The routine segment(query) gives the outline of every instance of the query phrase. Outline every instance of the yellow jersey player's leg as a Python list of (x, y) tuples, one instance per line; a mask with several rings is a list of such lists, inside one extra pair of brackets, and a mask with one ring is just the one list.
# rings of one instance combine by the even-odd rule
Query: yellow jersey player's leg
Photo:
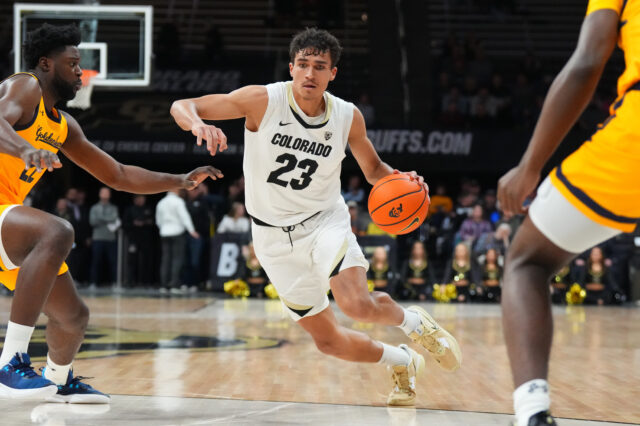
[(611, 107), (611, 114), (590, 139), (552, 171), (539, 187), (536, 198), (528, 210), (528, 215), (510, 247), (505, 267), (502, 300), (504, 330), (515, 388), (514, 407), (518, 426), (530, 426), (556, 424), (549, 413), (550, 400), (547, 379), (549, 357), (552, 339), (552, 322), (547, 278), (567, 264), (579, 253), (620, 233), (633, 231), (640, 217), (640, 125), (638, 121), (640, 106), (640, 4), (623, 0), (590, 0), (575, 52), (552, 84), (530, 143), (519, 165), (500, 179), (498, 197), (503, 209), (514, 213), (523, 212), (522, 202), (538, 183), (543, 166), (585, 108), (592, 96), (604, 67), (617, 42), (625, 52), (626, 69), (618, 81), (618, 99)]
[[(211, 166), (201, 167), (183, 175), (160, 173), (119, 163), (87, 140), (77, 122), (70, 115), (55, 108), (56, 103), (72, 99), (81, 86), (80, 51), (80, 31), (74, 25), (58, 27), (45, 24), (28, 34), (24, 44), (25, 59), (30, 72), (13, 75), (0, 83), (0, 268), (0, 278), (6, 286), (15, 288), (6, 335), (0, 358), (0, 397), (46, 399), (55, 402), (84, 403), (109, 403), (110, 397), (73, 376), (71, 364), (82, 342), (89, 317), (88, 310), (78, 294), (64, 261), (73, 243), (73, 229), (69, 223), (57, 217), (20, 204), (45, 172), (62, 166), (57, 155), (59, 151), (105, 184), (123, 191), (138, 193), (156, 193), (183, 188), (192, 190), (207, 177), (220, 178), (223, 174)], [(47, 363), (42, 377), (33, 370), (28, 354), (28, 345), (37, 319), (43, 311), (49, 319), (46, 335), (48, 348)]]

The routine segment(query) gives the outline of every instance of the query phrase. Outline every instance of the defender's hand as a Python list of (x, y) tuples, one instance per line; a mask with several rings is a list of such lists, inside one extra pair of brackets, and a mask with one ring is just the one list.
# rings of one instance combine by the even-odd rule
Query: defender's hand
[(204, 180), (208, 177), (213, 180), (217, 180), (219, 178), (223, 178), (223, 175), (221, 171), (211, 166), (202, 166), (204, 167), (199, 167), (184, 176), (183, 183), (183, 188), (190, 190), (196, 187)]
[(525, 213), (527, 209), (522, 206), (527, 196), (533, 192), (537, 185), (540, 179), (540, 172), (526, 169), (520, 165), (511, 170), (501, 177), (498, 183), (498, 191), (497, 196), (500, 207), (503, 211), (515, 214)]
[(401, 174), (399, 173), (405, 174), (409, 176), (411, 180), (417, 181), (417, 183), (423, 186), (427, 192), (428, 195), (429, 191), (429, 188), (423, 177), (420, 175), (418, 175), (416, 171), (402, 172), (401, 172), (396, 169), (394, 169), (393, 173), (396, 174)]
[(202, 123), (198, 123), (193, 125), (191, 129), (192, 134), (197, 137), (197, 145), (201, 146), (203, 138), (206, 141), (207, 149), (210, 153), (211, 157), (215, 155), (217, 151), (222, 152), (227, 149), (227, 138), (221, 130), (215, 126)]
[(20, 157), (25, 164), (25, 171), (32, 167), (36, 167), (36, 171), (39, 172), (46, 168), (49, 171), (53, 171), (54, 168), (61, 168), (62, 165), (58, 157), (55, 153), (42, 149), (36, 149), (31, 147), (23, 151)]

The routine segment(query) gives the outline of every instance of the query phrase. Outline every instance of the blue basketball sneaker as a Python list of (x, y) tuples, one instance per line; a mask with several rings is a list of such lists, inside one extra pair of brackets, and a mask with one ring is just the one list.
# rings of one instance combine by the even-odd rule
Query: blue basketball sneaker
[[(45, 400), (48, 402), (78, 404), (109, 404), (111, 400), (109, 395), (103, 393), (96, 390), (89, 385), (81, 381), (88, 378), (87, 377), (79, 376), (73, 378), (73, 372), (71, 369), (68, 374), (67, 384), (57, 386), (57, 393), (56, 393)], [(43, 375), (46, 368), (43, 368)]]
[(55, 394), (57, 390), (56, 384), (44, 378), (35, 372), (31, 364), (29, 355), (25, 353), (16, 353), (9, 363), (4, 366), (0, 369), (0, 397), (16, 399), (28, 399), (43, 400)]

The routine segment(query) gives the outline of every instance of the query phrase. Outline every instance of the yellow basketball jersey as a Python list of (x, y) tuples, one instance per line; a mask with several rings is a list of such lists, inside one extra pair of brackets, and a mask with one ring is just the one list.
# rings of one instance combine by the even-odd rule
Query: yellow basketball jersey
[[(66, 140), (68, 131), (67, 122), (62, 113), (54, 108), (50, 112), (46, 110), (42, 96), (32, 119), (28, 124), (21, 126), (15, 124), (14, 129), (19, 135), (30, 143), (35, 149), (44, 149), (56, 153)], [(47, 169), (45, 169), (38, 173), (34, 166), (25, 171), (25, 164), (21, 159), (5, 154), (0, 154), (0, 205), (7, 204), (21, 204), (32, 188), (37, 183)], [(35, 75), (28, 73), (18, 73), (28, 75), (37, 79)]]
[(635, 84), (640, 81), (640, 2), (636, 1), (620, 0), (590, 0), (587, 11), (587, 15), (597, 10), (606, 9), (610, 9), (616, 11), (619, 17), (619, 26), (618, 45), (624, 52), (626, 66), (625, 70), (618, 80), (618, 99), (621, 99), (626, 92)]

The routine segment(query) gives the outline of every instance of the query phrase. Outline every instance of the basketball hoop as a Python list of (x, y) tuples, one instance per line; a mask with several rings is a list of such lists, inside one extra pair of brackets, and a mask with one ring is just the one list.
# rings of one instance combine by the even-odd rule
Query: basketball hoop
[(76, 94), (75, 98), (67, 102), (67, 107), (75, 108), (85, 110), (91, 107), (91, 97), (95, 80), (99, 72), (95, 70), (88, 70), (84, 69), (81, 78), (82, 82), (82, 86)]

